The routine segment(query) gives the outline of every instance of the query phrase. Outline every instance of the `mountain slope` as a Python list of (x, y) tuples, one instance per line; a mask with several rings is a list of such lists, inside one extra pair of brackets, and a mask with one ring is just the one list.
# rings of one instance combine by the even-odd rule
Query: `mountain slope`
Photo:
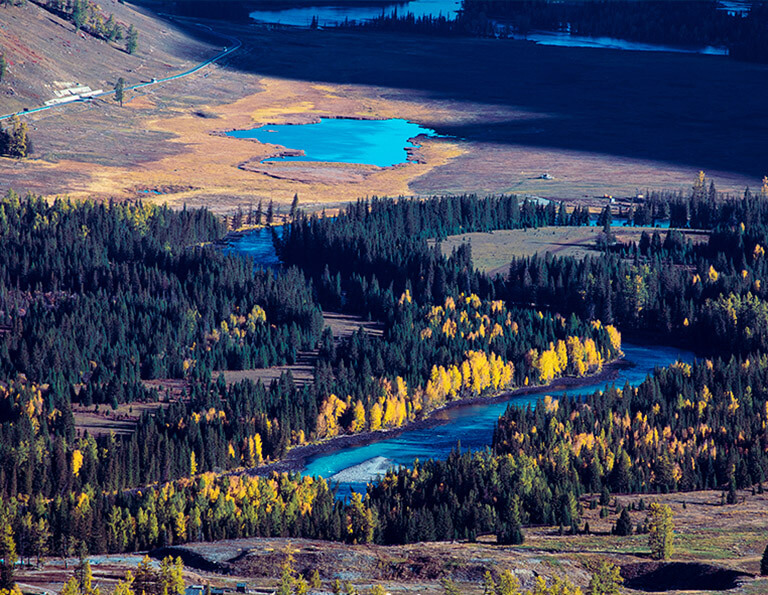
[(122, 76), (128, 85), (174, 74), (210, 57), (226, 42), (214, 38), (210, 45), (188, 36), (173, 23), (164, 21), (139, 8), (111, 0), (99, 0), (98, 4), (106, 15), (112, 14), (125, 30), (131, 24), (138, 30), (138, 51), (132, 56), (124, 50), (125, 42), (109, 43), (81, 31), (77, 33), (72, 23), (29, 1), (23, 6), (0, 6), (0, 49), (8, 64), (7, 73), (0, 85), (0, 114), (38, 106), (66, 93), (67, 87), (86, 86), (93, 90), (113, 88), (116, 80)]

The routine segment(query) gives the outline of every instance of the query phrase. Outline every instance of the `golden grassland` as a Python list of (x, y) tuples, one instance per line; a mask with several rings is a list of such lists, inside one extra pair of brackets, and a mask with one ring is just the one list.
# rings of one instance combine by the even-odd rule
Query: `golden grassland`
[[(223, 132), (266, 124), (309, 123), (321, 117), (349, 117), (371, 119), (395, 117), (418, 120), (425, 109), (421, 105), (365, 98), (364, 92), (336, 86), (333, 93), (328, 87), (287, 80), (259, 78), (261, 90), (226, 104), (158, 111), (151, 95), (131, 94), (122, 111), (113, 106), (102, 107), (103, 111), (115, 112), (133, 125), (157, 135), (171, 148), (159, 147), (148, 161), (123, 165), (65, 158), (54, 161), (32, 160), (22, 164), (0, 159), (0, 168), (23, 169), (24, 177), (36, 178), (38, 187), (41, 180), (70, 180), (67, 194), (75, 198), (89, 197), (148, 198), (174, 206), (206, 206), (217, 212), (229, 212), (238, 206), (255, 205), (259, 201), (289, 204), (297, 191), (302, 199), (302, 206), (337, 204), (372, 195), (411, 195), (409, 183), (436, 167), (444, 165), (464, 151), (457, 143), (441, 139), (419, 139), (418, 161), (385, 168), (369, 165), (338, 163), (289, 163), (259, 164), (261, 160), (280, 151), (276, 146), (224, 136)], [(160, 194), (138, 193), (137, 188), (158, 190)], [(244, 166), (257, 166), (258, 172), (246, 170)]]

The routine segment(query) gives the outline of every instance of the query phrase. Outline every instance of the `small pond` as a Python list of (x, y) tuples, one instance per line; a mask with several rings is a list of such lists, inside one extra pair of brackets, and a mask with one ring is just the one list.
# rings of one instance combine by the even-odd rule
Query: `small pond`
[(371, 120), (337, 119), (321, 118), (321, 122), (301, 125), (267, 125), (248, 130), (240, 130), (226, 133), (230, 136), (243, 139), (254, 139), (260, 142), (280, 146), (297, 151), (303, 151), (304, 155), (290, 155), (270, 158), (263, 161), (338, 162), (377, 165), (382, 168), (409, 161), (406, 149), (420, 146), (410, 140), (420, 135), (438, 137), (435, 131), (403, 119)]

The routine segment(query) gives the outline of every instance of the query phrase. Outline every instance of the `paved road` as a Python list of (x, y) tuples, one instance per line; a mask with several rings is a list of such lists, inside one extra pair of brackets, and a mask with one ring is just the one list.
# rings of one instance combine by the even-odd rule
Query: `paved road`
[[(220, 60), (226, 56), (236, 51), (242, 46), (242, 42), (238, 38), (215, 31), (209, 26), (196, 23), (197, 26), (205, 28), (209, 30), (217, 36), (230, 40), (234, 45), (227, 47), (221, 52), (215, 56), (182, 73), (159, 79), (152, 79), (152, 81), (125, 87), (125, 91), (133, 90), (160, 84), (188, 76), (196, 73), (207, 66)], [(13, 117), (15, 115), (24, 115), (44, 111), (49, 109), (65, 107), (69, 105), (78, 103), (103, 96), (114, 95), (114, 90), (109, 90), (67, 103), (44, 106), (28, 109), (4, 115), (0, 115), (0, 121)]]

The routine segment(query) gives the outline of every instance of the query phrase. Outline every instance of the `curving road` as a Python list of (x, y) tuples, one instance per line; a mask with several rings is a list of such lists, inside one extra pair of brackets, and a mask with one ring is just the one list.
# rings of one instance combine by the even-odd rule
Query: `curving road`
[[(242, 46), (242, 42), (236, 37), (218, 32), (206, 25), (195, 23), (197, 26), (205, 28), (209, 30), (217, 36), (230, 40), (234, 45), (230, 47), (226, 47), (222, 52), (190, 69), (175, 75), (159, 79), (153, 79), (149, 82), (141, 83), (125, 87), (123, 91), (128, 91), (160, 84), (188, 76), (196, 73), (207, 66), (220, 60), (226, 56), (236, 51)], [(109, 90), (70, 102), (27, 109), (4, 115), (0, 115), (0, 121), (10, 118), (16, 115), (24, 115), (43, 111), (55, 108), (59, 108), (104, 96), (114, 95), (114, 90)]]

